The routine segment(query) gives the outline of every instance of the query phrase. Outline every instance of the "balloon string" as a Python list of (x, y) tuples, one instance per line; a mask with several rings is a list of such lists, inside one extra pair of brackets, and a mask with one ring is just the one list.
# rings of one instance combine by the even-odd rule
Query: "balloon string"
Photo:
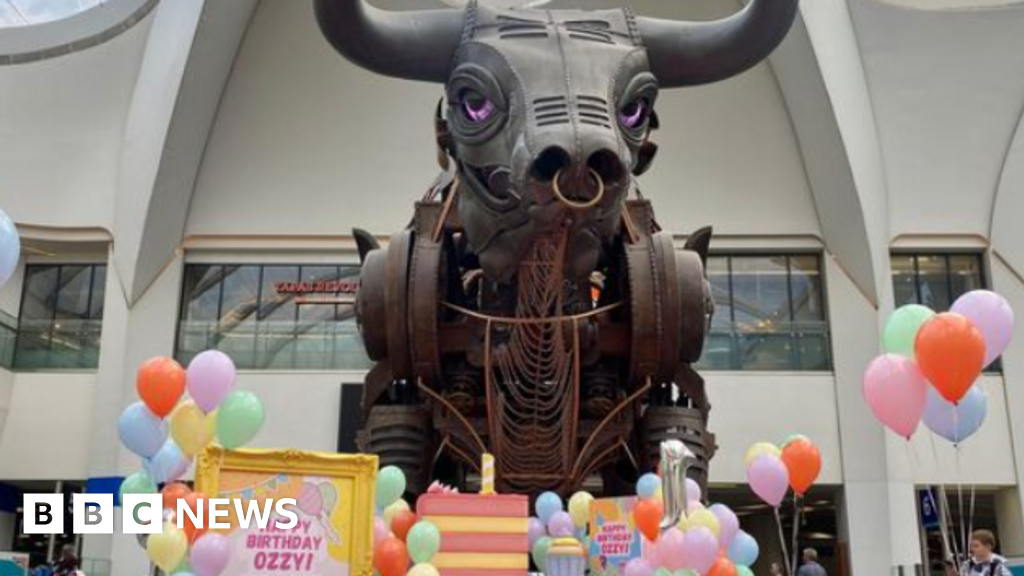
[(798, 566), (799, 560), (799, 539), (798, 541), (802, 506), (802, 497), (798, 495), (794, 492), (793, 498), (794, 518), (794, 523), (792, 533), (792, 547), (791, 551), (792, 557), (792, 561), (791, 566), (794, 567)]
[(954, 566), (956, 566), (958, 573), (961, 567), (961, 561), (962, 559), (960, 549), (959, 540), (956, 536), (956, 527), (955, 522), (950, 512), (952, 508), (949, 495), (944, 485), (940, 486), (941, 494), (944, 504), (942, 511), (942, 517), (943, 527), (948, 534), (951, 529), (954, 533), (951, 538), (947, 537), (952, 543)]
[(956, 475), (959, 505), (960, 534), (962, 545), (962, 550), (966, 551), (969, 550), (969, 544), (968, 536), (966, 532), (966, 519), (964, 514), (963, 485), (961, 470), (960, 448), (958, 444), (956, 447)]
[(786, 539), (779, 508), (775, 506), (774, 511), (780, 543), (782, 550), (786, 571), (788, 575), (793, 576), (792, 566), (791, 561), (787, 547)]

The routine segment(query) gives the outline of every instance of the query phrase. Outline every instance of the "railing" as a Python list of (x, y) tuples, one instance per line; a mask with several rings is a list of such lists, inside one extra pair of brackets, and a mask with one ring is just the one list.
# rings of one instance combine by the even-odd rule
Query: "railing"
[(13, 317), (0, 311), (0, 367), (8, 369), (13, 368), (15, 349), (17, 338), (17, 320)]
[(15, 370), (92, 370), (98, 367), (102, 326), (102, 320), (22, 320), (16, 329), (16, 342), (14, 346), (12, 366)]
[(737, 325), (713, 327), (708, 336), (702, 358), (697, 367), (702, 370), (793, 371), (832, 371), (831, 346), (828, 323), (824, 322), (801, 322), (797, 323), (777, 323), (768, 329), (760, 328), (755, 329), (742, 327)]
[(239, 369), (296, 371), (309, 370), (365, 370), (371, 367), (355, 322), (324, 321), (296, 322), (260, 322), (250, 321), (239, 324), (202, 321), (184, 321), (179, 323), (178, 346), (175, 357), (184, 365), (202, 351), (216, 349), (229, 354)]

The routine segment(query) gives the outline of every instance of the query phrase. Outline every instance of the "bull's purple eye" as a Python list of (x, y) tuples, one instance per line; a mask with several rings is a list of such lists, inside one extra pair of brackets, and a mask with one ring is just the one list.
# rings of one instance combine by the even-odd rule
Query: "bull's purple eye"
[(476, 123), (483, 123), (490, 119), (496, 111), (496, 106), (492, 101), (478, 92), (471, 90), (466, 90), (460, 95), (462, 111), (469, 120)]
[(646, 121), (649, 114), (649, 104), (647, 100), (643, 98), (639, 98), (631, 101), (622, 108), (619, 113), (619, 121), (621, 125), (628, 129), (636, 129), (643, 125)]

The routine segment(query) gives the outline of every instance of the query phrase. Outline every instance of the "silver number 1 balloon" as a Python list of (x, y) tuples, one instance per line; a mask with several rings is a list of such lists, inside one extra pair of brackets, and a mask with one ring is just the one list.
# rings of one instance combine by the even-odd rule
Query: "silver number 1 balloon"
[(685, 513), (688, 500), (686, 483), (687, 473), (695, 458), (693, 452), (682, 442), (678, 440), (670, 440), (662, 443), (660, 449), (661, 458), (660, 462), (664, 504), (664, 515), (661, 527), (663, 531), (667, 530), (678, 525)]

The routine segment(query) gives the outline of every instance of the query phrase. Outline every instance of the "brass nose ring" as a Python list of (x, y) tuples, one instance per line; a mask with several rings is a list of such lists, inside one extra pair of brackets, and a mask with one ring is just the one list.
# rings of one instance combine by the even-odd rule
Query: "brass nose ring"
[(594, 198), (586, 202), (579, 202), (571, 200), (564, 196), (559, 185), (559, 181), (562, 170), (560, 168), (556, 173), (552, 181), (552, 190), (558, 201), (562, 203), (571, 209), (580, 210), (591, 208), (598, 205), (603, 199), (606, 191), (606, 186), (600, 174), (593, 169), (589, 169), (590, 174), (598, 185), (598, 191)]

